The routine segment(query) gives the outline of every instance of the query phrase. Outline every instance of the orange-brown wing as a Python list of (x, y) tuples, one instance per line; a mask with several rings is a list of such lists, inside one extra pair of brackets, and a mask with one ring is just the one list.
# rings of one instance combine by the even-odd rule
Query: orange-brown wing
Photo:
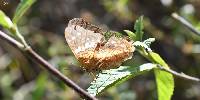
[(126, 40), (128, 39), (121, 37), (117, 37), (114, 36), (110, 37), (106, 44), (105, 43), (104, 49), (108, 49), (117, 50), (123, 52), (134, 52), (135, 48), (134, 47), (132, 44), (134, 42), (130, 41)]
[(109, 69), (114, 68), (118, 66), (124, 61), (131, 58), (132, 57), (132, 53), (133, 53), (135, 49), (133, 45), (132, 46), (132, 42), (128, 41), (124, 38), (120, 38), (113, 36), (107, 41), (107, 42), (99, 51), (96, 56), (97, 59), (99, 59), (99, 69)]

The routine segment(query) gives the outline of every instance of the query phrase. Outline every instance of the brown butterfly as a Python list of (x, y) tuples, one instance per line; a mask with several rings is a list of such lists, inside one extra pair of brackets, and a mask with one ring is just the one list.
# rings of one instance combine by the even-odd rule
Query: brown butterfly
[[(70, 20), (65, 30), (65, 37), (68, 44), (75, 56), (78, 60), (83, 68), (87, 71), (92, 72), (94, 72), (98, 70), (103, 70), (107, 69), (116, 68), (121, 65), (121, 63), (128, 59), (130, 59), (135, 49), (133, 45), (132, 44), (133, 42), (128, 40), (127, 38), (122, 37), (118, 37), (114, 35), (110, 35), (108, 39), (105, 35), (106, 33), (101, 29), (85, 21), (84, 19), (80, 18), (75, 18), (71, 20)], [(114, 34), (113, 32), (110, 33)]]

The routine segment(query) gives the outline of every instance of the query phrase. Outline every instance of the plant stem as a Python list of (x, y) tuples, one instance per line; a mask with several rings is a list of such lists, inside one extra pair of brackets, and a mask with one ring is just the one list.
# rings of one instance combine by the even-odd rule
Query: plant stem
[(199, 82), (200, 82), (200, 79), (195, 77), (190, 76), (183, 73), (179, 73), (169, 68), (164, 67), (152, 59), (151, 60), (151, 56), (147, 53), (146, 52), (144, 49), (140, 49), (142, 50), (138, 50), (140, 54), (144, 56), (145, 58), (154, 63), (156, 63), (159, 69), (165, 71), (174, 75), (175, 76), (185, 79), (194, 81)]
[(196, 29), (195, 28), (191, 23), (182, 17), (180, 16), (176, 13), (172, 13), (172, 15), (171, 16), (175, 19), (177, 20), (185, 26), (190, 30), (195, 33), (195, 34), (200, 35), (200, 31), (199, 31)]
[(199, 82), (200, 82), (200, 79), (195, 77), (190, 76), (183, 73), (179, 73), (171, 69), (163, 67), (164, 66), (158, 65), (158, 68), (162, 70), (170, 73), (181, 78), (194, 81)]
[(80, 96), (88, 100), (97, 100), (97, 99), (89, 94), (84, 90), (80, 87), (67, 77), (64, 75), (53, 66), (50, 64), (44, 59), (33, 50), (30, 46), (26, 46), (19, 42), (13, 38), (4, 33), (5, 32), (0, 31), (0, 38), (6, 41), (14, 46), (19, 48), (19, 49), (23, 50), (33, 59), (40, 64), (52, 74), (61, 80), (68, 86), (73, 89), (78, 93), (79, 93)]

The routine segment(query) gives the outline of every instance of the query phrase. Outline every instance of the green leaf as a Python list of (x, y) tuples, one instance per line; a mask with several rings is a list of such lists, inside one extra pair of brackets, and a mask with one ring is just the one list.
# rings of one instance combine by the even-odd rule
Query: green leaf
[(18, 29), (12, 22), (9, 17), (6, 16), (3, 11), (0, 10), (0, 25), (1, 25), (5, 28), (9, 30), (11, 34), (18, 37), (19, 35)]
[(5, 28), (10, 29), (14, 26), (12, 22), (8, 16), (7, 17), (1, 9), (0, 11), (0, 25), (1, 25)]
[(136, 41), (132, 44), (136, 47), (141, 47), (145, 49), (149, 52), (153, 52), (152, 51), (150, 47), (150, 44), (155, 41), (155, 38), (150, 38), (143, 41), (144, 42)]
[(13, 23), (17, 24), (20, 19), (24, 14), (36, 0), (21, 0), (20, 4), (18, 6), (14, 15), (13, 20), (12, 18)]
[(164, 67), (169, 68), (165, 61), (159, 56), (159, 54), (153, 52), (149, 52), (149, 54), (151, 58), (154, 62), (163, 66)]
[(143, 22), (143, 16), (141, 16), (140, 18), (139, 16), (139, 20), (138, 18), (135, 23), (134, 28), (136, 32), (135, 31), (136, 35), (136, 41), (142, 41), (143, 33), (144, 33), (143, 30), (144, 29)]
[[(154, 70), (154, 71), (156, 79), (157, 87), (158, 96), (158, 100), (170, 100), (174, 90), (174, 82), (173, 75), (167, 72), (157, 69)], [(167, 64), (165, 62), (157, 53), (152, 52), (148, 53), (150, 54), (152, 60), (156, 63), (161, 65), (166, 68), (169, 68)]]
[(111, 87), (115, 85), (118, 85), (123, 82), (138, 75), (142, 74), (142, 73), (150, 70), (156, 67), (156, 65), (151, 63), (146, 63), (148, 64), (144, 64), (138, 67), (132, 66), (120, 66), (119, 68), (115, 69), (105, 70), (101, 72), (103, 73), (98, 74), (96, 79), (92, 82), (91, 81), (91, 86), (87, 89), (90, 94), (94, 96), (98, 94), (104, 90)]
[(151, 43), (153, 43), (155, 40), (155, 38), (149, 38), (143, 41), (143, 43), (144, 43), (150, 47)]
[(136, 40), (136, 34), (129, 30), (124, 30), (124, 32), (126, 32), (130, 38), (131, 39), (134, 41)]
[(161, 70), (155, 69), (154, 71), (156, 79), (157, 87), (158, 96), (158, 100), (171, 100), (171, 97), (173, 93), (174, 89), (174, 80), (172, 74), (169, 73)]

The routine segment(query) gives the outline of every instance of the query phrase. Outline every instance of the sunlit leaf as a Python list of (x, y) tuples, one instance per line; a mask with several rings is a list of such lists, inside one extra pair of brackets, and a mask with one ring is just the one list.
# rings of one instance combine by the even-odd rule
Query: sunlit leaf
[(156, 65), (155, 64), (147, 63), (148, 64), (144, 64), (138, 67), (128, 66), (120, 66), (119, 68), (115, 69), (105, 70), (101, 72), (103, 73), (98, 74), (96, 79), (92, 82), (90, 87), (87, 89), (90, 94), (94, 96), (98, 94), (104, 90), (115, 85), (117, 85), (127, 80), (143, 73), (144, 72), (148, 71), (156, 67)]
[(144, 43), (150, 47), (151, 43), (153, 43), (155, 40), (155, 38), (149, 38), (143, 41), (143, 43)]
[(1, 9), (0, 12), (0, 26), (1, 24), (4, 28), (11, 29), (13, 27), (13, 23), (12, 22), (8, 16), (7, 17)]
[(132, 44), (136, 47), (141, 47), (145, 49), (150, 52), (152, 51), (150, 47), (150, 44), (155, 41), (155, 38), (150, 38), (143, 41), (144, 42), (136, 41)]
[[(167, 72), (157, 69), (154, 70), (154, 71), (156, 79), (157, 87), (158, 96), (158, 100), (170, 100), (174, 90), (174, 82), (173, 75)], [(151, 57), (156, 63), (161, 65), (166, 68), (169, 68), (167, 64), (165, 62), (157, 53), (151, 52), (149, 53)]]
[(128, 35), (130, 38), (131, 39), (135, 41), (136, 39), (136, 34), (129, 30), (124, 30)]
[(13, 23), (17, 24), (20, 19), (24, 14), (31, 6), (36, 0), (21, 0), (21, 1), (17, 8), (13, 18)]
[(22, 38), (23, 36), (19, 33), (18, 29), (12, 22), (9, 17), (6, 16), (3, 11), (0, 10), (0, 25), (1, 25), (5, 28), (9, 30), (12, 35)]
[(143, 16), (140, 16), (142, 17), (138, 17), (140, 18), (136, 20), (134, 27), (136, 35), (136, 40), (138, 41), (142, 41), (143, 33), (144, 33), (143, 30), (144, 29), (143, 22)]

